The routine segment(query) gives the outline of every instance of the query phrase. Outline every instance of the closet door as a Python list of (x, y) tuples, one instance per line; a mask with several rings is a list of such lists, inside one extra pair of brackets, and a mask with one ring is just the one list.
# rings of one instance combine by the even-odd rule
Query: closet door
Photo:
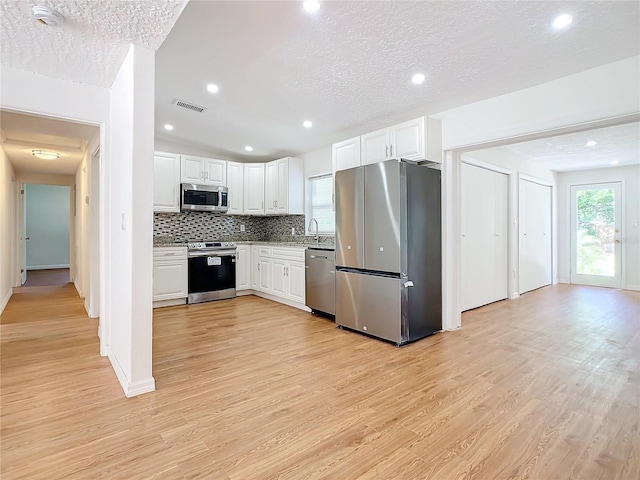
[(520, 178), (519, 185), (519, 290), (520, 294), (548, 285), (552, 283), (551, 209), (551, 187)]
[(508, 175), (464, 163), (461, 168), (461, 212), (462, 216), (461, 287), (461, 306), (463, 311), (474, 308), (507, 298), (508, 294), (508, 245), (507, 241), (508, 209)]

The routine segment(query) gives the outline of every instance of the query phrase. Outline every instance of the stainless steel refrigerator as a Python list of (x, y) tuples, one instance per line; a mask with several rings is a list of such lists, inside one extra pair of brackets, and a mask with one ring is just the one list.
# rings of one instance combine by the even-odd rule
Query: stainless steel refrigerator
[(441, 171), (400, 160), (391, 160), (337, 172), (335, 177), (336, 225), (336, 306), (335, 321), (339, 326), (365, 333), (401, 345), (424, 337), (442, 330), (441, 192)]

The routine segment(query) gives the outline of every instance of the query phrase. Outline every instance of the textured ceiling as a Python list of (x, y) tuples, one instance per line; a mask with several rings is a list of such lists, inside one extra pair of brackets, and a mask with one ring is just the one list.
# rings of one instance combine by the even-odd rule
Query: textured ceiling
[[(64, 121), (10, 112), (0, 111), (0, 122), (1, 144), (2, 148), (18, 173), (27, 173), (74, 175), (90, 141), (99, 131), (98, 127), (91, 126)], [(58, 160), (48, 161), (36, 158), (32, 154), (32, 149), (40, 149), (60, 153)]]
[[(52, 77), (103, 87), (110, 87), (125, 56), (130, 43), (156, 50), (162, 43), (186, 4), (186, 0), (137, 0), (133, 1), (113, 0), (63, 0), (13, 1), (1, 0), (0, 5), (0, 64)], [(66, 18), (62, 27), (48, 27), (37, 22), (32, 13), (32, 6), (37, 4), (54, 8)]]
[[(424, 114), (432, 114), (468, 103), (532, 86), (640, 53), (640, 2), (532, 1), (505, 2), (476, 1), (364, 2), (321, 2), (320, 12), (310, 16), (301, 7), (302, 2), (189, 2), (156, 56), (156, 137), (204, 148), (225, 157), (255, 162), (307, 152), (353, 136)], [(575, 20), (568, 30), (554, 33), (550, 25), (556, 15), (570, 12)], [(171, 105), (176, 97), (208, 108), (200, 114)], [(411, 74), (422, 71), (428, 80), (421, 86), (411, 85)], [(213, 96), (205, 91), (206, 83), (218, 83), (221, 92)], [(305, 118), (315, 122), (311, 130), (300, 126)], [(176, 126), (170, 134), (161, 128), (166, 122)], [(243, 152), (245, 144), (254, 146), (253, 154)]]
[[(563, 171), (580, 170), (593, 168), (612, 167), (611, 161), (617, 161), (616, 166), (640, 164), (640, 124), (632, 123), (537, 140), (501, 147), (522, 158), (526, 158), (535, 164), (557, 171)], [(587, 146), (588, 141), (596, 141), (596, 145), (591, 147)]]

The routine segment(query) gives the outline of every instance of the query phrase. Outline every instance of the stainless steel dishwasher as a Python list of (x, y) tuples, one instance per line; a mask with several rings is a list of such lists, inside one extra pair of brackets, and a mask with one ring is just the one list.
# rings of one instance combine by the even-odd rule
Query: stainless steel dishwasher
[(322, 313), (333, 317), (335, 314), (335, 252), (331, 250), (308, 248), (305, 253), (306, 287), (306, 305), (315, 313)]

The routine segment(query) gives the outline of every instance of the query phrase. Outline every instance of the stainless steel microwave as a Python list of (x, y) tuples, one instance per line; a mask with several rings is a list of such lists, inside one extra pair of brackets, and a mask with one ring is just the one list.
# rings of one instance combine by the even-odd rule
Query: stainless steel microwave
[(224, 186), (201, 185), (195, 184), (187, 184), (183, 183), (181, 186), (181, 211), (195, 211), (226, 212), (228, 209), (228, 189)]

